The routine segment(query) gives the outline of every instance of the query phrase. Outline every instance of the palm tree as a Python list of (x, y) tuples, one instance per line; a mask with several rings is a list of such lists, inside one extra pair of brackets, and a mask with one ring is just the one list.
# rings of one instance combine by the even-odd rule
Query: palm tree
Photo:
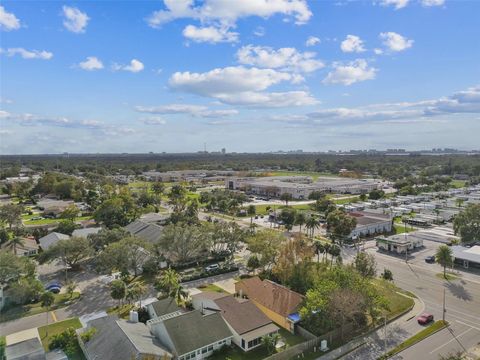
[(178, 285), (173, 291), (170, 295), (172, 297), (176, 299), (177, 304), (181, 304), (184, 299), (185, 301), (188, 297), (189, 293), (180, 285)]
[(310, 232), (309, 236), (312, 238), (313, 238), (315, 229), (318, 228), (319, 224), (318, 222), (313, 215), (311, 217), (306, 220), (305, 226), (309, 231)]
[(156, 289), (166, 294), (170, 295), (175, 288), (179, 286), (180, 280), (179, 274), (173, 269), (170, 268), (165, 271), (164, 272), (158, 280), (156, 284)]
[(324, 244), (320, 241), (316, 240), (314, 243), (315, 252), (317, 253), (317, 262), (320, 262), (319, 257), (320, 259), (320, 253), (324, 254), (325, 248)]
[(333, 261), (336, 257), (340, 256), (341, 252), (340, 247), (338, 245), (334, 244), (330, 247), (330, 251), (329, 252), (331, 256), (331, 268), (333, 265)]
[(14, 237), (11, 241), (10, 239), (10, 244), (13, 248), (14, 254), (17, 255), (17, 246), (23, 246), (24, 244), (24, 239), (19, 237)]
[(49, 291), (45, 291), (41, 296), (40, 299), (41, 303), (41, 307), (42, 307), (46, 309), (46, 337), (48, 337), (48, 325), (49, 311), (54, 302), (55, 298), (53, 294)]
[(438, 248), (435, 255), (436, 261), (443, 266), (444, 270), (444, 277), (446, 280), (446, 268), (447, 266), (451, 266), (453, 263), (453, 254), (452, 250), (449, 246), (445, 245), (442, 245), (438, 247)]
[(330, 252), (330, 248), (331, 250), (332, 244), (330, 243), (324, 243), (323, 246), (324, 246), (323, 259), (322, 258), (323, 262), (327, 256), (327, 254), (331, 253)]
[(129, 301), (129, 305), (132, 300), (136, 300), (140, 299), (140, 308), (141, 306), (141, 297), (145, 294), (147, 290), (145, 285), (143, 283), (136, 281), (138, 282), (134, 282), (127, 287), (126, 292), (125, 298)]
[(301, 234), (302, 226), (303, 225), (304, 225), (306, 221), (306, 218), (304, 213), (302, 212), (297, 212), (295, 216), (295, 224), (299, 226), (299, 231)]
[(253, 218), (256, 214), (256, 209), (255, 205), (249, 205), (247, 209), (247, 213), (251, 218), (250, 224), (252, 225), (253, 223)]

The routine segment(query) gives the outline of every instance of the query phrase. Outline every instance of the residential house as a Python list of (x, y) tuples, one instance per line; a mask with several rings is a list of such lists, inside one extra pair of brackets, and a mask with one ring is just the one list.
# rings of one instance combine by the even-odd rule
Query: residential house
[(150, 325), (154, 322), (164, 321), (165, 319), (181, 315), (185, 312), (183, 308), (179, 307), (174, 298), (168, 297), (151, 303), (146, 306), (146, 309), (149, 315), (150, 319), (147, 323)]
[(152, 223), (148, 223), (141, 220), (137, 220), (124, 227), (130, 234), (139, 238), (145, 241), (153, 244), (158, 242), (161, 236), (163, 228), (160, 226)]
[(33, 238), (25, 237), (27, 238), (22, 238), (22, 242), (19, 244), (14, 245), (14, 244), (6, 242), (2, 247), (2, 248), (14, 253), (15, 255), (20, 256), (33, 256), (37, 254), (38, 254), (39, 246), (34, 238)]
[(72, 237), (79, 237), (86, 238), (91, 234), (97, 234), (103, 228), (99, 227), (89, 227), (91, 228), (87, 228), (75, 229), (72, 234)]
[(69, 236), (61, 233), (53, 232), (39, 239), (40, 246), (44, 251), (48, 249), (50, 246), (54, 245), (60, 241), (61, 240), (66, 240), (70, 238)]
[(219, 313), (204, 315), (198, 310), (194, 310), (165, 320), (153, 323), (150, 326), (151, 332), (160, 340), (161, 344), (173, 354), (175, 359), (182, 360), (203, 359), (209, 357), (216, 350), (220, 349), (226, 345), (230, 345), (232, 340), (232, 334), (222, 317)]
[(213, 313), (217, 312), (221, 314), (226, 323), (233, 335), (232, 341), (244, 351), (249, 351), (261, 345), (263, 336), (270, 335), (278, 332), (279, 328), (250, 300), (223, 293), (213, 292), (203, 292), (192, 296), (192, 302), (195, 309), (208, 313)]
[[(111, 359), (118, 360), (127, 360), (147, 358), (153, 360), (157, 360), (172, 359), (171, 353), (163, 347), (158, 340), (150, 332), (148, 327), (142, 323), (126, 321), (115, 316), (105, 316), (88, 321), (87, 326), (77, 331), (80, 346), (87, 360)], [(94, 327), (95, 332), (89, 341), (83, 342), (81, 335)]]
[(240, 281), (235, 284), (235, 288), (236, 294), (242, 298), (246, 296), (269, 318), (274, 322), (284, 328), (293, 333), (295, 328), (295, 324), (299, 322), (300, 318), (298, 314), (299, 309), (304, 299), (304, 296), (285, 287), (269, 280), (261, 280), (258, 276)]

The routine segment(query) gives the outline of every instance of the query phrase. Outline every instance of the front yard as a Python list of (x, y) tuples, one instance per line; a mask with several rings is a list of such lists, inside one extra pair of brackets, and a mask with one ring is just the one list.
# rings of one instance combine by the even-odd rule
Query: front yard
[[(54, 336), (60, 334), (69, 328), (78, 329), (82, 327), (80, 320), (77, 318), (74, 318), (59, 322), (38, 328), (39, 335), (43, 346), (46, 351), (50, 351), (49, 346)], [(77, 342), (76, 346), (72, 354), (68, 355), (70, 360), (81, 360), (85, 359), (85, 358)]]
[[(269, 356), (267, 350), (264, 345), (262, 345), (255, 349), (248, 352), (245, 352), (235, 345), (233, 344), (228, 350), (215, 354), (209, 359), (214, 360), (223, 360), (227, 359), (234, 360), (260, 360), (265, 358)], [(292, 334), (286, 330), (280, 328), (279, 332), (283, 340), (287, 345), (289, 347), (296, 345), (305, 341), (303, 337), (296, 335)]]
[[(8, 305), (0, 314), (0, 322), (4, 322), (28, 316), (34, 315), (45, 312), (47, 310), (42, 307), (40, 302), (24, 305), (18, 305), (10, 307)], [(53, 305), (50, 310), (55, 310), (69, 305), (79, 299), (81, 293), (74, 292), (71, 297), (67, 294), (54, 294), (55, 300)]]

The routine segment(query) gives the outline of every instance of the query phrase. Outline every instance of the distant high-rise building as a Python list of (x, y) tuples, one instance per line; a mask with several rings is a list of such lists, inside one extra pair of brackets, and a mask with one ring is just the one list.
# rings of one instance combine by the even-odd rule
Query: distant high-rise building
[(224, 148), (221, 149), (222, 154), (226, 154), (226, 149)]

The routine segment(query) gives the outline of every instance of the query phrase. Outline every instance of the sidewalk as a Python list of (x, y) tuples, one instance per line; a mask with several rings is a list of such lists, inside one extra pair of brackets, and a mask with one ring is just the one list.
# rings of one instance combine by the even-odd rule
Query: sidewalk
[[(387, 329), (385, 335), (385, 327), (381, 326), (375, 330), (367, 334), (355, 339), (344, 345), (324, 355), (317, 358), (317, 360), (333, 360), (337, 359), (352, 360), (375, 360), (385, 352), (385, 345), (388, 350), (399, 344), (417, 332), (416, 327), (415, 317), (424, 311), (425, 306), (422, 300), (417, 298), (413, 298), (414, 302), (413, 308), (403, 315), (387, 324)], [(402, 293), (401, 295), (408, 297)]]

